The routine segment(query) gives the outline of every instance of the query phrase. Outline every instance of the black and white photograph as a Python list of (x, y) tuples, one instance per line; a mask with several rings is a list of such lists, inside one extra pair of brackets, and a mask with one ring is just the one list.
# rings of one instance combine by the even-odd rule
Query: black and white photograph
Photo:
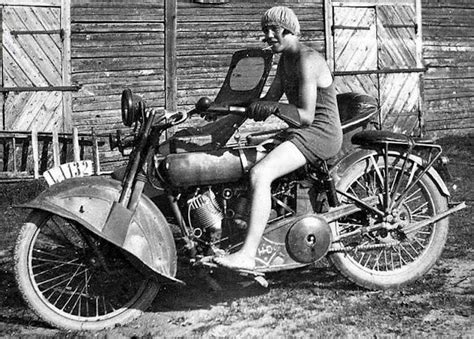
[(474, 217), (474, 3), (470, 0), (133, 0), (0, 0), (0, 331), (0, 338), (217, 338), (312, 338), (473, 338), (474, 260), (472, 225)]

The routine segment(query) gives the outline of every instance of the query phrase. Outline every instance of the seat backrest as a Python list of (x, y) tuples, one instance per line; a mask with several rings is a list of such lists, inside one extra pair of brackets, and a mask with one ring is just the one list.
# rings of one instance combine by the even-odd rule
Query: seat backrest
[[(214, 101), (217, 104), (224, 103), (228, 105), (244, 106), (260, 97), (271, 68), (273, 55), (271, 51), (260, 49), (248, 49), (234, 52), (226, 78), (221, 88)], [(207, 134), (212, 135), (213, 142), (218, 144), (223, 145), (229, 140), (236, 130), (246, 120), (245, 116), (232, 114), (218, 118), (218, 120), (200, 128), (202, 134)]]

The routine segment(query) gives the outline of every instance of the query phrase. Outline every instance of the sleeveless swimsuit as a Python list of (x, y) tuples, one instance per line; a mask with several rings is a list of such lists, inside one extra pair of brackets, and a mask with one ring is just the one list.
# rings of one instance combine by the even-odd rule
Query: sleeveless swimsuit
[[(309, 163), (314, 164), (321, 160), (326, 160), (336, 156), (342, 145), (342, 129), (337, 104), (334, 82), (326, 88), (317, 88), (317, 96), (314, 120), (310, 126), (299, 128), (288, 128), (285, 132), (284, 139), (293, 143), (305, 157)], [(295, 104), (298, 93), (297, 89), (284, 83), (285, 93), (290, 103)]]

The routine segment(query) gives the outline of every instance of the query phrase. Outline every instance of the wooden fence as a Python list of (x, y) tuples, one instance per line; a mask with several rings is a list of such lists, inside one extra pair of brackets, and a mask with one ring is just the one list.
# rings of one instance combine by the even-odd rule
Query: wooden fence
[(53, 168), (69, 162), (79, 162), (83, 160), (89, 159), (93, 165), (93, 174), (101, 174), (99, 154), (99, 146), (103, 145), (104, 141), (99, 140), (99, 136), (92, 130), (90, 134), (84, 133), (78, 133), (77, 128), (74, 128), (72, 133), (44, 132), (30, 131), (26, 132), (16, 131), (0, 131), (0, 182), (34, 179), (38, 179), (47, 171)]

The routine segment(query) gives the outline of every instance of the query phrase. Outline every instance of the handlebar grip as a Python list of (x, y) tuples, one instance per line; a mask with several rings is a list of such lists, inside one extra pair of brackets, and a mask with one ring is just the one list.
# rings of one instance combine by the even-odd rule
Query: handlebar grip
[(229, 112), (232, 113), (242, 114), (246, 113), (246, 109), (245, 107), (237, 106), (229, 106), (228, 109)]
[(209, 113), (217, 115), (226, 115), (231, 114), (244, 115), (246, 111), (246, 107), (236, 106), (226, 106), (212, 105), (207, 111), (206, 113)]
[(237, 106), (233, 106), (221, 105), (213, 103), (208, 97), (203, 97), (198, 100), (195, 106), (195, 110), (199, 113), (212, 113), (218, 115), (236, 114), (243, 115), (246, 111), (246, 107)]

